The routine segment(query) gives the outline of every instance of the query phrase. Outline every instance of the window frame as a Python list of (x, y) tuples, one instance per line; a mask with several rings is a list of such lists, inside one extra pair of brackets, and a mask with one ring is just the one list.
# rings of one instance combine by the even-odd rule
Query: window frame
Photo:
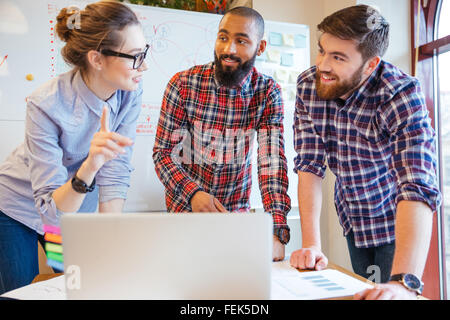
[[(450, 51), (450, 35), (438, 39), (439, 21), (443, 0), (410, 0), (411, 6), (411, 33), (412, 65), (413, 75), (420, 80), (425, 97), (427, 107), (430, 113), (432, 124), (438, 135), (437, 151), (439, 159), (438, 168), (438, 176), (440, 188), (443, 191), (442, 163), (441, 144), (439, 107), (440, 97), (438, 77), (438, 55)], [(423, 277), (425, 283), (424, 296), (433, 299), (447, 299), (446, 263), (445, 258), (445, 243), (444, 204), (437, 211), (433, 218), (433, 229), (427, 261)]]

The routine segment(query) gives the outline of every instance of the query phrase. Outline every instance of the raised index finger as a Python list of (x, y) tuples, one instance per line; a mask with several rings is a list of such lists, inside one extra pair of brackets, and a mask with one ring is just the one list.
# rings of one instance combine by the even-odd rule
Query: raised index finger
[(103, 108), (103, 110), (101, 118), (101, 126), (100, 131), (105, 132), (109, 132), (109, 108), (105, 105)]

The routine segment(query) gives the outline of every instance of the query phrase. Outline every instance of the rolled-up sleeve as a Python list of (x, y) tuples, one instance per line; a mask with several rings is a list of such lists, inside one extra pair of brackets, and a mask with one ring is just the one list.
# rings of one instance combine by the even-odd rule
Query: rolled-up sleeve
[(47, 224), (58, 225), (59, 217), (64, 213), (57, 209), (56, 205), (52, 197), (53, 191), (67, 182), (68, 178), (68, 171), (62, 164), (63, 151), (59, 145), (59, 139), (60, 129), (53, 121), (32, 102), (28, 102), (27, 107), (25, 130), (25, 152), (29, 162), (30, 179), (36, 208), (41, 217), (42, 221)]
[(300, 89), (296, 101), (296, 107), (294, 115), (294, 124), (293, 128), (294, 134), (294, 148), (297, 154), (294, 160), (294, 170), (297, 174), (298, 171), (311, 173), (323, 178), (325, 177), (326, 163), (326, 153), (322, 138), (320, 136), (316, 131), (314, 124), (310, 117), (309, 113), (299, 94), (302, 94)]
[(272, 214), (274, 224), (274, 234), (277, 235), (281, 242), (287, 244), (290, 238), (287, 222), (287, 215), (291, 208), (291, 200), (287, 193), (288, 188), (287, 167), (287, 161), (285, 155), (283, 118), (284, 120), (284, 106), (281, 95), (281, 90), (278, 85), (274, 85), (268, 94), (268, 99), (260, 123), (258, 130), (258, 176), (261, 195), (265, 211)]
[(394, 98), (386, 109), (387, 110), (385, 120), (391, 135), (391, 146), (393, 154), (390, 163), (390, 169), (397, 185), (397, 190), (396, 203), (403, 200), (424, 202), (435, 212), (440, 205), (442, 196), (438, 188), (436, 169), (437, 164), (436, 149), (436, 136), (431, 124), (425, 102), (418, 83), (412, 82)]
[[(131, 164), (133, 146), (125, 147), (126, 153), (104, 164), (97, 174), (96, 178), (96, 182), (99, 187), (99, 202), (107, 202), (114, 199), (126, 199), (128, 189), (130, 186), (130, 180), (131, 174), (134, 169)], [(142, 102), (142, 86), (137, 92), (132, 94), (130, 101), (123, 101), (117, 119), (120, 123), (116, 131), (118, 133), (123, 136), (130, 138), (135, 142), (136, 138), (136, 124), (141, 110)]]

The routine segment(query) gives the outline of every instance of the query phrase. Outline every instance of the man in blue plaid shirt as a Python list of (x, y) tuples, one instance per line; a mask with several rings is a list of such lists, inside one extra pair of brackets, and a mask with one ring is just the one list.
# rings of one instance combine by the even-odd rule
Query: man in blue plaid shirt
[(299, 75), (294, 128), (294, 142), (296, 150), (295, 169), (299, 177), (298, 187), (299, 205), (302, 228), (302, 248), (292, 254), (290, 261), (293, 266), (302, 269), (323, 269), (328, 262), (321, 249), (320, 234), (320, 216), (322, 197), (322, 180), (327, 165), (336, 176), (335, 193), (335, 206), (346, 237), (354, 271), (365, 277), (371, 276), (374, 269), (379, 271), (381, 284), (355, 295), (355, 299), (410, 299), (420, 293), (423, 285), (420, 280), (424, 269), (431, 235), (432, 215), (442, 200), (437, 184), (436, 169), (435, 136), (418, 80), (404, 73), (381, 58), (388, 48), (389, 25), (377, 11), (365, 5), (359, 5), (341, 10), (324, 19), (318, 27), (320, 32), (319, 49), (316, 65)]

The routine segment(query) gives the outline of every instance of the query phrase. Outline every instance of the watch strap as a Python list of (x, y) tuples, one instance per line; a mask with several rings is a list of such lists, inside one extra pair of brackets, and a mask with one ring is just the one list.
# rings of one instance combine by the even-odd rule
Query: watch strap
[(408, 275), (411, 275), (418, 279), (419, 282), (420, 280), (420, 287), (418, 288), (412, 288), (408, 286), (404, 279), (407, 274), (403, 273), (399, 274), (395, 274), (390, 277), (390, 281), (396, 281), (400, 282), (403, 286), (409, 290), (414, 292), (418, 294), (419, 295), (421, 295), (423, 290), (424, 284), (419, 278), (414, 275), (410, 274)]
[(401, 274), (397, 274), (393, 275), (390, 277), (390, 281), (402, 281), (403, 277), (406, 274), (402, 273)]
[(77, 177), (78, 170), (73, 177), (71, 181), (72, 186), (75, 191), (79, 193), (86, 193), (94, 191), (96, 183), (95, 177), (93, 180), (90, 186), (89, 186), (82, 180)]

